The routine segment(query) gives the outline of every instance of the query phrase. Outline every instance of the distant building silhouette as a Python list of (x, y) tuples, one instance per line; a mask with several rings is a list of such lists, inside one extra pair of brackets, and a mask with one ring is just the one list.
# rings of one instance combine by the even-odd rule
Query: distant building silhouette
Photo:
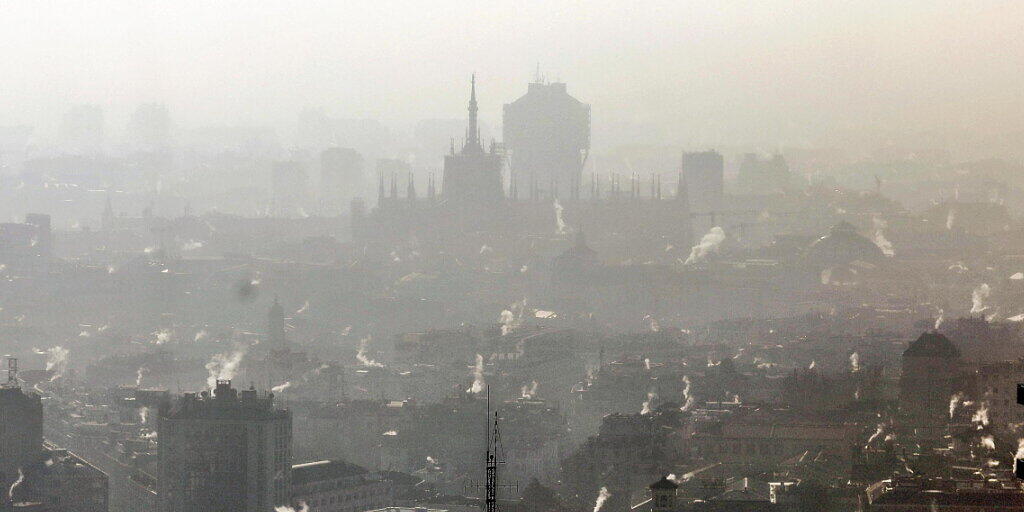
[(713, 211), (720, 206), (724, 192), (724, 161), (722, 155), (715, 150), (700, 152), (683, 152), (681, 166), (683, 177), (687, 186), (688, 198), (691, 208), (698, 211)]
[(321, 202), (329, 213), (340, 213), (344, 206), (342, 198), (356, 196), (362, 191), (365, 184), (364, 167), (363, 157), (354, 149), (333, 147), (324, 150), (320, 156), (320, 184), (319, 193)]
[(0, 499), (0, 505), (7, 497), (7, 491), (18, 478), (20, 472), (28, 471), (30, 467), (39, 463), (43, 448), (43, 414), (41, 398), (36, 393), (26, 394), (13, 380), (0, 388), (0, 487), (4, 491)]
[(299, 215), (303, 216), (307, 213), (305, 209), (309, 204), (309, 180), (307, 172), (301, 163), (293, 161), (283, 161), (275, 164), (272, 170), (272, 183), (273, 209), (277, 215), (294, 216)]
[(544, 83), (539, 80), (529, 84), (527, 94), (504, 106), (503, 121), (503, 142), (509, 154), (510, 168), (510, 181), (515, 181), (517, 186), (525, 187), (533, 183), (551, 195), (566, 198), (576, 198), (582, 186), (582, 170), (587, 153), (590, 148), (590, 106), (568, 95), (565, 83)]
[(471, 83), (471, 95), (468, 108), (469, 118), (465, 142), (460, 151), (456, 152), (453, 144), (449, 155), (445, 156), (442, 189), (443, 198), (451, 207), (475, 209), (489, 206), (504, 199), (502, 180), (502, 157), (498, 151), (496, 145), (492, 143), (489, 149), (485, 149), (479, 137), (478, 114), (474, 76)]

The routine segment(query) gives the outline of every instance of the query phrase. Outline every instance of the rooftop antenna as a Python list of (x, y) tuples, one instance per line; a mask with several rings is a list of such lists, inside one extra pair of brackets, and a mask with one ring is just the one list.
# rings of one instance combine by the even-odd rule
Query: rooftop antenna
[[(485, 461), (486, 465), (485, 496), (485, 512), (498, 512), (497, 499), (497, 492), (499, 488), (509, 488), (515, 492), (519, 490), (518, 483), (499, 485), (497, 478), (497, 469), (499, 464), (506, 464), (505, 458), (500, 438), (499, 419), (498, 411), (493, 412), (493, 422), (490, 405), (489, 385), (486, 390), (486, 399), (485, 434), (487, 441), (487, 447)], [(479, 484), (471, 487), (480, 488)]]

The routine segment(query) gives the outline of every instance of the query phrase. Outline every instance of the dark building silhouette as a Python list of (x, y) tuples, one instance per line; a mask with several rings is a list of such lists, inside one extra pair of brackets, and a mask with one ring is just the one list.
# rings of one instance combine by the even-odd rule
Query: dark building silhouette
[(502, 157), (493, 142), (489, 149), (485, 149), (479, 137), (478, 114), (474, 76), (471, 83), (471, 95), (468, 108), (469, 118), (465, 143), (457, 154), (453, 144), (450, 154), (445, 157), (442, 190), (444, 201), (452, 207), (462, 209), (478, 209), (486, 207), (504, 199), (502, 180)]
[(910, 422), (916, 425), (944, 424), (948, 417), (948, 405), (951, 396), (959, 391), (964, 381), (960, 373), (960, 352), (947, 337), (937, 332), (924, 332), (902, 353), (902, 371), (899, 383), (899, 398), (900, 408)]
[(777, 193), (787, 189), (793, 184), (793, 176), (790, 171), (788, 163), (781, 154), (776, 154), (766, 160), (753, 153), (744, 154), (738, 173), (737, 184), (740, 192), (746, 194), (766, 194)]
[(715, 150), (700, 152), (685, 152), (682, 156), (681, 169), (687, 188), (689, 204), (695, 211), (712, 211), (721, 205), (724, 192), (724, 161), (722, 155)]
[(41, 398), (36, 393), (26, 394), (18, 385), (12, 375), (7, 384), (0, 388), (0, 489), (4, 490), (0, 503), (7, 498), (6, 493), (19, 476), (41, 461), (43, 446), (43, 414)]
[(503, 143), (509, 155), (510, 169), (510, 179), (519, 187), (527, 187), (533, 184), (553, 196), (567, 198), (577, 196), (582, 185), (582, 169), (590, 144), (590, 106), (570, 96), (567, 92), (565, 83), (544, 83), (539, 80), (529, 84), (527, 94), (504, 106), (503, 121)]
[(218, 381), (213, 392), (187, 393), (172, 404), (163, 406), (159, 412), (158, 489), (159, 512), (190, 512), (200, 510), (211, 512), (266, 512), (289, 502), (291, 479), (291, 459), (292, 419), (290, 411), (275, 408), (271, 393), (262, 394), (253, 389), (239, 391), (233, 388), (230, 381)]

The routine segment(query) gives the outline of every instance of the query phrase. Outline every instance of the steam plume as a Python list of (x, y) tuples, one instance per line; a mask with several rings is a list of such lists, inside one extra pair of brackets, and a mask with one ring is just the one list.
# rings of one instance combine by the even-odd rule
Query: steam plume
[(601, 487), (594, 507), (593, 512), (599, 512), (603, 506), (607, 499), (611, 497), (611, 494), (606, 487)]
[(297, 511), (295, 508), (288, 506), (278, 506), (274, 508), (274, 512), (308, 512), (309, 508), (305, 501), (299, 501), (299, 508)]
[(684, 375), (682, 379), (684, 383), (683, 393), (684, 403), (681, 409), (682, 411), (686, 411), (692, 407), (694, 403), (694, 397), (690, 393), (691, 386), (691, 382), (688, 376)]
[(986, 435), (981, 437), (980, 442), (982, 446), (988, 449), (993, 451), (996, 449), (995, 446), (994, 437), (991, 435)]
[(715, 226), (710, 229), (708, 233), (703, 236), (698, 245), (692, 247), (691, 252), (684, 264), (689, 264), (698, 263), (704, 260), (710, 252), (717, 252), (721, 244), (726, 238), (724, 231), (721, 227)]
[(850, 365), (851, 372), (857, 372), (860, 370), (859, 359), (859, 355), (857, 352), (853, 352), (849, 357)]
[(563, 234), (567, 233), (566, 225), (563, 218), (563, 208), (560, 204), (557, 198), (555, 198), (553, 203), (557, 228), (557, 234)]
[(989, 285), (983, 283), (972, 291), (972, 306), (971, 313), (981, 313), (987, 309), (988, 309), (985, 303), (991, 292)]
[(52, 371), (53, 375), (50, 380), (51, 382), (64, 375), (66, 371), (69, 351), (61, 346), (55, 346), (46, 350), (47, 357), (46, 370)]
[(894, 253), (892, 245), (890, 241), (885, 238), (884, 231), (887, 227), (887, 222), (880, 218), (876, 217), (873, 220), (875, 230), (873, 240), (874, 244), (875, 243), (885, 256), (890, 257), (894, 256)]
[(14, 492), (19, 485), (24, 481), (24, 474), (21, 468), (19, 466), (18, 471), (18, 477), (13, 483), (10, 487), (8, 491), (8, 499), (13, 502), (13, 496)]
[(651, 407), (653, 401), (657, 398), (657, 394), (653, 392), (647, 392), (647, 400), (643, 402), (642, 407), (640, 414), (642, 415), (646, 415), (650, 414), (652, 410)]
[(287, 381), (282, 384), (271, 388), (271, 391), (275, 393), (281, 392), (291, 387), (291, 381)]
[(371, 367), (383, 367), (384, 365), (370, 358), (366, 354), (367, 346), (372, 337), (369, 335), (361, 339), (356, 357), (359, 362), (364, 366)]
[(483, 391), (485, 385), (483, 363), (483, 358), (479, 353), (476, 356), (474, 368), (473, 372), (474, 380), (468, 392), (477, 394)]
[(949, 415), (950, 419), (952, 419), (959, 404), (963, 397), (964, 396), (962, 392), (958, 392), (951, 396), (949, 403)]
[(533, 380), (530, 385), (526, 385), (522, 386), (521, 391), (521, 397), (525, 399), (532, 399), (536, 395), (539, 385), (537, 381)]
[(230, 353), (225, 353), (215, 354), (205, 366), (208, 372), (207, 387), (213, 389), (216, 385), (216, 381), (233, 379), (237, 372), (239, 365), (247, 350), (244, 346)]

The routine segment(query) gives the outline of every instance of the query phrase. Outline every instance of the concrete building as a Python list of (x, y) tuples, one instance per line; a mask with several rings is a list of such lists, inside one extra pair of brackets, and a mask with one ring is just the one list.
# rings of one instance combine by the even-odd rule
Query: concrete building
[(962, 389), (963, 382), (960, 365), (960, 352), (947, 337), (937, 332), (925, 332), (909, 345), (902, 355), (902, 371), (899, 383), (899, 398), (900, 410), (911, 424), (920, 426), (945, 424), (948, 417), (948, 404), (951, 396)]
[(182, 512), (200, 510), (215, 512), (267, 512), (278, 506), (288, 504), (291, 490), (291, 412), (275, 408), (272, 394), (260, 394), (254, 389), (239, 391), (231, 387), (231, 381), (220, 380), (212, 393), (187, 393), (171, 405), (162, 407), (159, 414), (158, 493), (159, 512)]
[(510, 181), (515, 181), (518, 187), (536, 186), (555, 197), (570, 198), (578, 197), (582, 182), (581, 172), (590, 146), (590, 106), (570, 96), (567, 92), (565, 83), (545, 83), (538, 77), (537, 81), (529, 84), (527, 94), (504, 106), (503, 117), (503, 139), (509, 155), (510, 169)]
[(979, 367), (976, 374), (976, 388), (977, 400), (988, 407), (988, 415), (991, 422), (996, 425), (1004, 425), (1024, 422), (1024, 407), (1017, 404), (1016, 399), (1017, 384), (1024, 382), (1024, 358), (1014, 361), (986, 364)]
[(322, 460), (292, 466), (292, 502), (300, 507), (303, 502), (309, 507), (310, 512), (360, 512), (383, 507), (393, 502), (395, 495), (393, 486), (380, 473), (372, 473), (363, 467), (338, 460)]
[(12, 372), (12, 379), (0, 389), (0, 488), (7, 490), (27, 469), (41, 461), (43, 445), (43, 413), (41, 399), (36, 393), (27, 394), (17, 385)]

